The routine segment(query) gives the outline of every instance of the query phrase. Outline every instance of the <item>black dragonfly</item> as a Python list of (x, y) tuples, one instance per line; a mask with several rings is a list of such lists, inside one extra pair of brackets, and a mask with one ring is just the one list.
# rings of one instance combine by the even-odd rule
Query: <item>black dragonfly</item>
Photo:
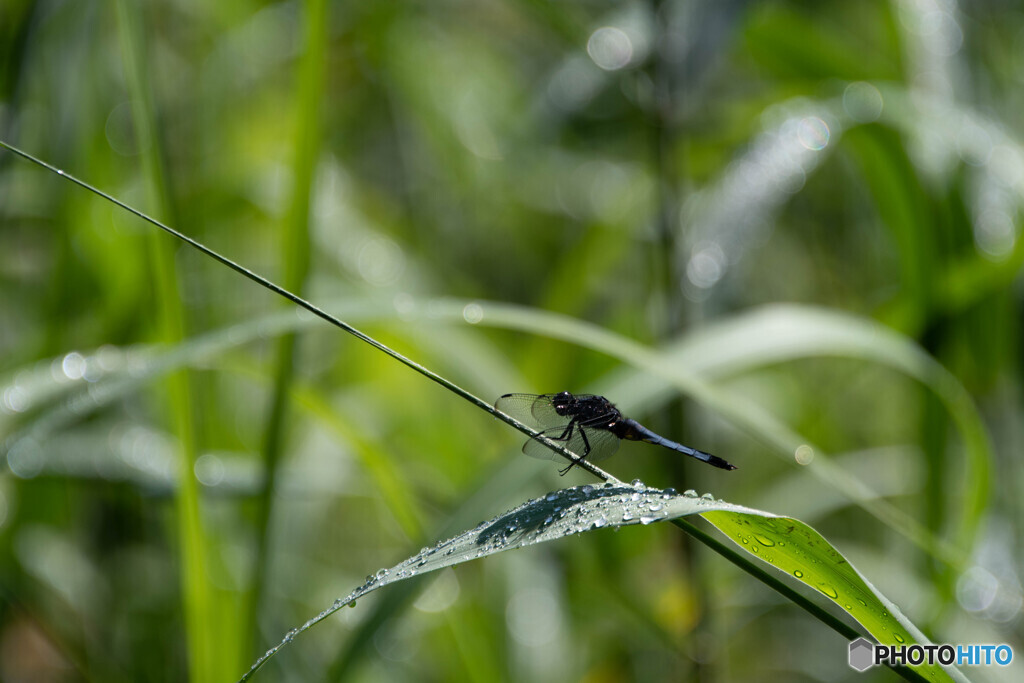
[[(616, 452), (622, 439), (652, 443), (680, 452), (719, 468), (733, 470), (738, 468), (721, 458), (664, 438), (632, 419), (625, 417), (606, 397), (589, 394), (575, 395), (567, 391), (558, 393), (538, 395), (534, 394), (514, 393), (502, 395), (494, 404), (497, 409), (536, 429), (544, 436), (560, 444), (583, 459), (595, 462), (608, 458)], [(536, 458), (558, 461), (561, 456), (536, 438), (531, 438), (523, 446), (523, 453)], [(572, 463), (560, 471), (563, 476), (576, 463)]]

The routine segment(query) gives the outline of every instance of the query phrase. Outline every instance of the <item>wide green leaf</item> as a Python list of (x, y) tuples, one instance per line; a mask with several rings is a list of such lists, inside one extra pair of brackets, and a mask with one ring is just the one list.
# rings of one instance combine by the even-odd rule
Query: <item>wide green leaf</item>
[[(303, 624), (290, 631), (258, 660), (240, 680), (245, 681), (298, 635), (366, 595), (386, 585), (498, 553), (600, 529), (649, 524), (699, 514), (712, 523), (749, 554), (821, 592), (851, 616), (881, 643), (901, 644), (928, 643), (924, 636), (898, 609), (859, 574), (838, 551), (817, 532), (798, 520), (717, 500), (709, 494), (648, 488), (638, 481), (629, 486), (618, 483), (562, 489), (532, 500), (432, 547), (427, 547), (398, 565), (369, 575), (364, 583)], [(929, 681), (964, 680), (954, 667), (919, 666), (912, 670)], [(733, 556), (732, 560), (742, 566), (744, 561)]]

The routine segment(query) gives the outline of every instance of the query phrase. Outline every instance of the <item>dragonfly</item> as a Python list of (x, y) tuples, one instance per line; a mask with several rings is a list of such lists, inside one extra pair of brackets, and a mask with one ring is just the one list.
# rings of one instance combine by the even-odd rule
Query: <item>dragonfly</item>
[[(541, 434), (576, 454), (583, 460), (594, 462), (606, 459), (615, 453), (623, 439), (648, 442), (680, 452), (721, 469), (736, 470), (735, 466), (721, 458), (667, 439), (622, 414), (608, 399), (600, 395), (584, 394), (575, 395), (567, 391), (558, 393), (542, 394), (510, 393), (502, 396), (494, 403), (497, 409), (538, 430)], [(558, 461), (561, 456), (534, 437), (527, 440), (522, 449), (525, 454), (535, 458)], [(564, 475), (577, 463), (573, 462), (559, 472)]]

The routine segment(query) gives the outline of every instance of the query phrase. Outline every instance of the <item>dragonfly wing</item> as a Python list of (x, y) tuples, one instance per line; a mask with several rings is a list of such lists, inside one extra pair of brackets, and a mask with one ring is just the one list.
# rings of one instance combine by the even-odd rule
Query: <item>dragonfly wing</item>
[[(552, 450), (541, 441), (535, 438), (531, 438), (527, 440), (522, 449), (523, 453), (531, 457), (544, 460), (560, 461), (564, 460), (563, 456)], [(556, 427), (540, 432), (546, 437), (568, 448), (567, 439), (561, 438), (565, 431), (565, 427)]]
[(531, 413), (536, 421), (540, 424), (546, 426), (566, 425), (569, 422), (570, 418), (564, 415), (560, 415), (555, 408), (553, 399), (558, 395), (554, 394), (536, 395), (531, 405)]
[[(566, 427), (558, 427), (546, 430), (541, 434), (563, 446), (570, 451), (581, 457), (585, 456), (588, 461), (601, 461), (613, 455), (618, 448), (620, 440), (608, 430), (582, 427), (578, 423), (572, 425), (571, 430), (566, 434)], [(524, 444), (523, 452), (531, 457), (547, 460), (560, 461), (564, 460), (563, 456), (547, 447), (541, 440), (531, 438)]]
[[(616, 419), (617, 414), (606, 413), (599, 415), (593, 415), (586, 419), (579, 422), (580, 428), (585, 431), (586, 443), (583, 442), (582, 434), (574, 438), (580, 443), (581, 450), (570, 449), (582, 454), (588, 444), (590, 451), (586, 459), (597, 462), (612, 456), (618, 449), (621, 439), (604, 427)], [(591, 398), (588, 394), (583, 398)]]
[(530, 426), (547, 428), (567, 424), (570, 418), (559, 415), (552, 404), (552, 394), (544, 395), (514, 393), (501, 396), (495, 403), (495, 407), (499, 410)]
[[(618, 450), (620, 439), (608, 430), (584, 426), (576, 429), (570, 442), (569, 450), (581, 455), (586, 449), (586, 445), (589, 444), (590, 451), (586, 459), (593, 462), (598, 462), (610, 457)], [(585, 435), (586, 443), (582, 440)]]

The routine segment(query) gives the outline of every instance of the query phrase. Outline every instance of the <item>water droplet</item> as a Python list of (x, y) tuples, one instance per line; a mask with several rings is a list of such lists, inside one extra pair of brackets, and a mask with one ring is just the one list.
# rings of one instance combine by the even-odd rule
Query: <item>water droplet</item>
[(655, 516), (643, 515), (639, 517), (641, 525), (647, 525), (659, 519)]
[(484, 314), (482, 307), (476, 303), (468, 303), (463, 310), (463, 316), (466, 322), (470, 324), (476, 324), (483, 320)]
[(287, 632), (283, 639), (284, 642), (290, 643), (298, 633), (298, 628), (294, 628)]
[(755, 534), (754, 537), (758, 542), (767, 547), (771, 547), (775, 545), (774, 541), (773, 541), (765, 536), (760, 534)]
[(669, 497), (678, 495), (676, 490), (673, 488), (669, 487), (669, 488), (664, 489), (663, 493), (667, 496)]
[(583, 494), (589, 495), (594, 491), (594, 487), (593, 486), (588, 484), (589, 485), (584, 485), (581, 490)]
[(698, 496), (697, 492), (693, 489), (689, 489), (684, 491), (683, 496), (690, 498), (697, 498)]
[(549, 502), (554, 500), (557, 499), (558, 495), (556, 492), (550, 492), (545, 496), (545, 500)]
[(356, 600), (352, 600), (348, 605), (349, 608), (355, 608), (356, 606)]
[(834, 599), (838, 598), (838, 594), (836, 590), (832, 587), (826, 584), (822, 584), (819, 588), (821, 592), (829, 597)]
[(623, 512), (622, 517), (622, 521), (625, 522), (632, 520), (634, 516), (632, 512), (627, 510)]
[(380, 569), (376, 574), (376, 578), (378, 581), (382, 580), (388, 576), (390, 570), (386, 569)]
[(649, 506), (650, 511), (655, 512), (659, 511), (663, 508), (662, 504), (658, 503), (651, 503)]
[(900, 643), (904, 643), (905, 639), (900, 635), (899, 634), (894, 632), (893, 636), (896, 641)]
[(633, 488), (637, 488), (640, 489), (645, 488), (644, 483), (639, 479), (633, 479), (630, 484)]
[(801, 578), (805, 575), (804, 574), (801, 570), (795, 570), (793, 573), (796, 578)]
[(861, 605), (866, 607), (867, 606), (867, 602), (864, 600), (860, 598), (858, 598), (858, 601)]
[(592, 524), (593, 528), (601, 528), (607, 525), (608, 521), (606, 517), (602, 515), (594, 520)]
[(704, 500), (711, 501), (715, 500), (714, 495), (709, 492), (704, 494), (700, 497)]

